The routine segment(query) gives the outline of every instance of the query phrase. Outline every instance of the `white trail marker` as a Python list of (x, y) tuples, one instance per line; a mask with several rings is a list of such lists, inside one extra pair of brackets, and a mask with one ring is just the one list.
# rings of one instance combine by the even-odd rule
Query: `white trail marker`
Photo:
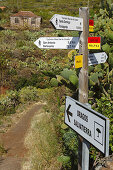
[(53, 16), (50, 20), (50, 21), (56, 29), (66, 30), (70, 30), (83, 31), (83, 19), (81, 18), (69, 16), (56, 14), (54, 15)]
[(40, 48), (45, 49), (79, 49), (79, 37), (41, 37), (35, 41), (34, 44)]
[(84, 104), (81, 103), (75, 100), (70, 97), (67, 96), (66, 98), (65, 113), (65, 123), (80, 135), (90, 143), (100, 150), (102, 152), (106, 154), (107, 153), (109, 153), (109, 119), (104, 116), (101, 114), (91, 109)]
[(97, 53), (89, 54), (88, 57), (88, 64), (89, 66), (92, 65), (98, 64), (105, 63), (108, 57), (106, 53), (104, 52), (99, 52), (101, 53)]

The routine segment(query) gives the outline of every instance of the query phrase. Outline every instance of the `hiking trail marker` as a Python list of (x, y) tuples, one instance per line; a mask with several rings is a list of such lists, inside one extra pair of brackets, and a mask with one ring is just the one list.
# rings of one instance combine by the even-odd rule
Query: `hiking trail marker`
[[(100, 49), (101, 47), (101, 38), (99, 37), (88, 37), (89, 35), (89, 27), (91, 26), (90, 30), (92, 33), (94, 22), (91, 20), (89, 20), (89, 8), (87, 7), (83, 7), (79, 8), (79, 14), (80, 18), (63, 15), (56, 14), (52, 17), (50, 21), (56, 29), (61, 30), (67, 30), (80, 31), (80, 37), (41, 37), (33, 43), (40, 48), (45, 49), (79, 49), (79, 53), (82, 57), (83, 58), (80, 57), (76, 58), (76, 68), (80, 68), (83, 64), (83, 66), (80, 70), (79, 75), (79, 102), (69, 97), (66, 97), (65, 116), (65, 123), (75, 131), (79, 134), (78, 151), (78, 170), (88, 170), (89, 168), (89, 153), (90, 143), (100, 150), (101, 152), (105, 153), (105, 156), (109, 156), (109, 119), (97, 112), (89, 108), (84, 104), (81, 103), (88, 103), (88, 65), (91, 65), (103, 63), (107, 60), (107, 56), (105, 52), (101, 53), (88, 54), (88, 49)], [(82, 139), (83, 136), (83, 141)]]
[[(101, 53), (96, 53), (88, 54), (88, 66), (94, 65), (98, 64), (105, 63), (108, 57), (106, 53), (104, 52), (99, 52)], [(74, 68), (82, 68), (83, 66), (83, 55), (77, 55), (79, 56), (75, 56), (74, 61)]]
[(105, 63), (108, 57), (106, 53), (105, 52), (101, 52), (99, 53), (93, 53), (88, 55), (88, 66), (98, 64)]
[(83, 31), (83, 19), (81, 18), (69, 16), (56, 14), (54, 15), (53, 16), (50, 20), (50, 21), (56, 29), (66, 30), (70, 30)]
[(94, 32), (94, 20), (89, 19), (89, 32)]
[(109, 151), (109, 146), (108, 142), (109, 136), (109, 119), (101, 114), (97, 112), (86, 106), (86, 105), (79, 102), (75, 100), (70, 97), (67, 96), (66, 98), (65, 111), (65, 123), (80, 135), (85, 139), (91, 144), (97, 148), (102, 152), (105, 153)]
[(88, 37), (88, 49), (101, 49), (101, 37)]
[(83, 66), (83, 55), (77, 55), (79, 56), (75, 56), (74, 67), (77, 68), (82, 68)]
[(45, 49), (79, 49), (79, 37), (41, 37), (35, 41), (34, 44), (40, 48)]

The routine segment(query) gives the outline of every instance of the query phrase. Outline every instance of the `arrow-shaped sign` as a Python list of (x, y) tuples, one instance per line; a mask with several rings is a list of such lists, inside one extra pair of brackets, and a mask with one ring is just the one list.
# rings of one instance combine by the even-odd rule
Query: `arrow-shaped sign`
[(79, 37), (41, 37), (35, 41), (34, 44), (40, 48), (45, 49), (79, 49)]
[(72, 114), (69, 110), (71, 106), (70, 103), (67, 109), (67, 116), (70, 123), (70, 117), (69, 116), (73, 117), (72, 116)]
[(101, 152), (106, 153), (107, 149), (109, 150), (109, 119), (103, 115), (93, 110), (86, 105), (79, 102), (74, 99), (68, 96), (66, 96), (65, 107), (65, 117), (64, 122), (76, 132), (90, 143), (101, 151)]
[(74, 17), (70, 16), (56, 14), (54, 15), (53, 16), (50, 20), (50, 21), (56, 29), (66, 30), (70, 30), (83, 31), (83, 18)]
[(106, 53), (104, 52), (99, 52), (101, 53), (97, 53), (89, 54), (88, 57), (88, 64), (89, 66), (92, 65), (103, 63), (105, 63), (108, 57)]

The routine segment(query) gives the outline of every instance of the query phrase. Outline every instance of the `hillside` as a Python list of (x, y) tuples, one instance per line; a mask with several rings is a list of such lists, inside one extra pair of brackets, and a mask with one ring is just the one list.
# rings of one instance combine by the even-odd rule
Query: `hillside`
[[(56, 162), (64, 169), (72, 170), (77, 166), (78, 146), (78, 139), (77, 134), (64, 123), (65, 99), (66, 96), (70, 96), (77, 100), (78, 100), (79, 83), (79, 69), (74, 69), (74, 56), (78, 55), (79, 50), (63, 50), (57, 49), (53, 50), (49, 49), (40, 49), (33, 43), (40, 37), (78, 37), (80, 32), (74, 31), (55, 30), (49, 21), (54, 14), (60, 14), (72, 16), (79, 16), (79, 7), (88, 6), (90, 11), (89, 17), (94, 19), (94, 32), (89, 34), (90, 37), (101, 37), (101, 50), (90, 49), (89, 53), (105, 52), (108, 57), (105, 63), (92, 65), (88, 67), (88, 102), (92, 107), (92, 108), (110, 119), (110, 141), (109, 139), (110, 146), (109, 148), (111, 156), (113, 152), (113, 124), (112, 126), (113, 118), (113, 5), (107, 0), (101, 2), (106, 3), (100, 6), (100, 0), (82, 1), (70, 0), (67, 4), (67, 0), (34, 0), (30, 1), (26, 0), (2, 0), (0, 2), (0, 6), (6, 6), (5, 10), (0, 10), (0, 86), (4, 94), (0, 96), (0, 128), (4, 127), (6, 122), (10, 121), (9, 117), (26, 104), (39, 101), (46, 102), (44, 109), (47, 115), (45, 118), (45, 122), (52, 122), (51, 126), (53, 127), (54, 136), (53, 137), (58, 145), (58, 155)], [(36, 31), (25, 28), (24, 30), (18, 29), (17, 31), (10, 28), (9, 16), (21, 10), (25, 11), (27, 10), (31, 11), (37, 15), (42, 17), (42, 21), (41, 28)], [(96, 166), (104, 155), (92, 146), (90, 147), (90, 166)], [(33, 132), (34, 146), (38, 151), (38, 145), (36, 141), (40, 134), (36, 135), (38, 126), (43, 125), (43, 117), (38, 125), (38, 116), (35, 123), (36, 132)], [(41, 155), (42, 162), (42, 166), (45, 166), (45, 160), (50, 163), (50, 161), (55, 159), (49, 159), (48, 158), (49, 151), (52, 152), (49, 148), (46, 156), (45, 157), (44, 163)], [(37, 158), (30, 152), (31, 157), (30, 160), (34, 162), (35, 170), (37, 169)], [(49, 147), (53, 146), (53, 154), (52, 158), (54, 157), (54, 144), (51, 140)], [(0, 143), (0, 152), (6, 151)], [(43, 127), (42, 137), (46, 132), (46, 126)], [(47, 136), (50, 134), (51, 129), (48, 125), (49, 130)], [(28, 146), (30, 146), (32, 152), (32, 147), (29, 142)], [(38, 152), (41, 154), (45, 154), (45, 152)], [(6, 126), (10, 126), (7, 122)], [(46, 118), (50, 118), (47, 121)], [(28, 138), (32, 140), (32, 137)], [(45, 150), (41, 147), (43, 151)]]
[(5, 19), (9, 20), (9, 17), (11, 14), (21, 10), (28, 10), (33, 12), (37, 15), (42, 17), (44, 26), (47, 27), (48, 27), (50, 18), (55, 14), (60, 14), (74, 16), (78, 16), (79, 14), (79, 7), (82, 7), (89, 6), (90, 10), (90, 17), (93, 17), (94, 13), (97, 13), (99, 8), (100, 2), (99, 0), (91, 0), (86, 1), (78, 0), (80, 1), (75, 0), (71, 0), (67, 2), (66, 0), (7, 0), (2, 0), (4, 1), (0, 1), (0, 6), (6, 6), (8, 10), (7, 9), (7, 13), (2, 16)]

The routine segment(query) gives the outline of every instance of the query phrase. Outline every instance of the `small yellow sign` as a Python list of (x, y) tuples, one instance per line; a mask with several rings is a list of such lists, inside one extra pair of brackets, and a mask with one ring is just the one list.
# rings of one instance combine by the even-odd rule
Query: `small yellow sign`
[(94, 32), (94, 26), (89, 26), (89, 32)]
[(101, 44), (99, 43), (88, 43), (88, 49), (101, 49)]
[(75, 56), (75, 60), (74, 64), (75, 68), (82, 68), (83, 66), (83, 55), (77, 55), (79, 56)]

